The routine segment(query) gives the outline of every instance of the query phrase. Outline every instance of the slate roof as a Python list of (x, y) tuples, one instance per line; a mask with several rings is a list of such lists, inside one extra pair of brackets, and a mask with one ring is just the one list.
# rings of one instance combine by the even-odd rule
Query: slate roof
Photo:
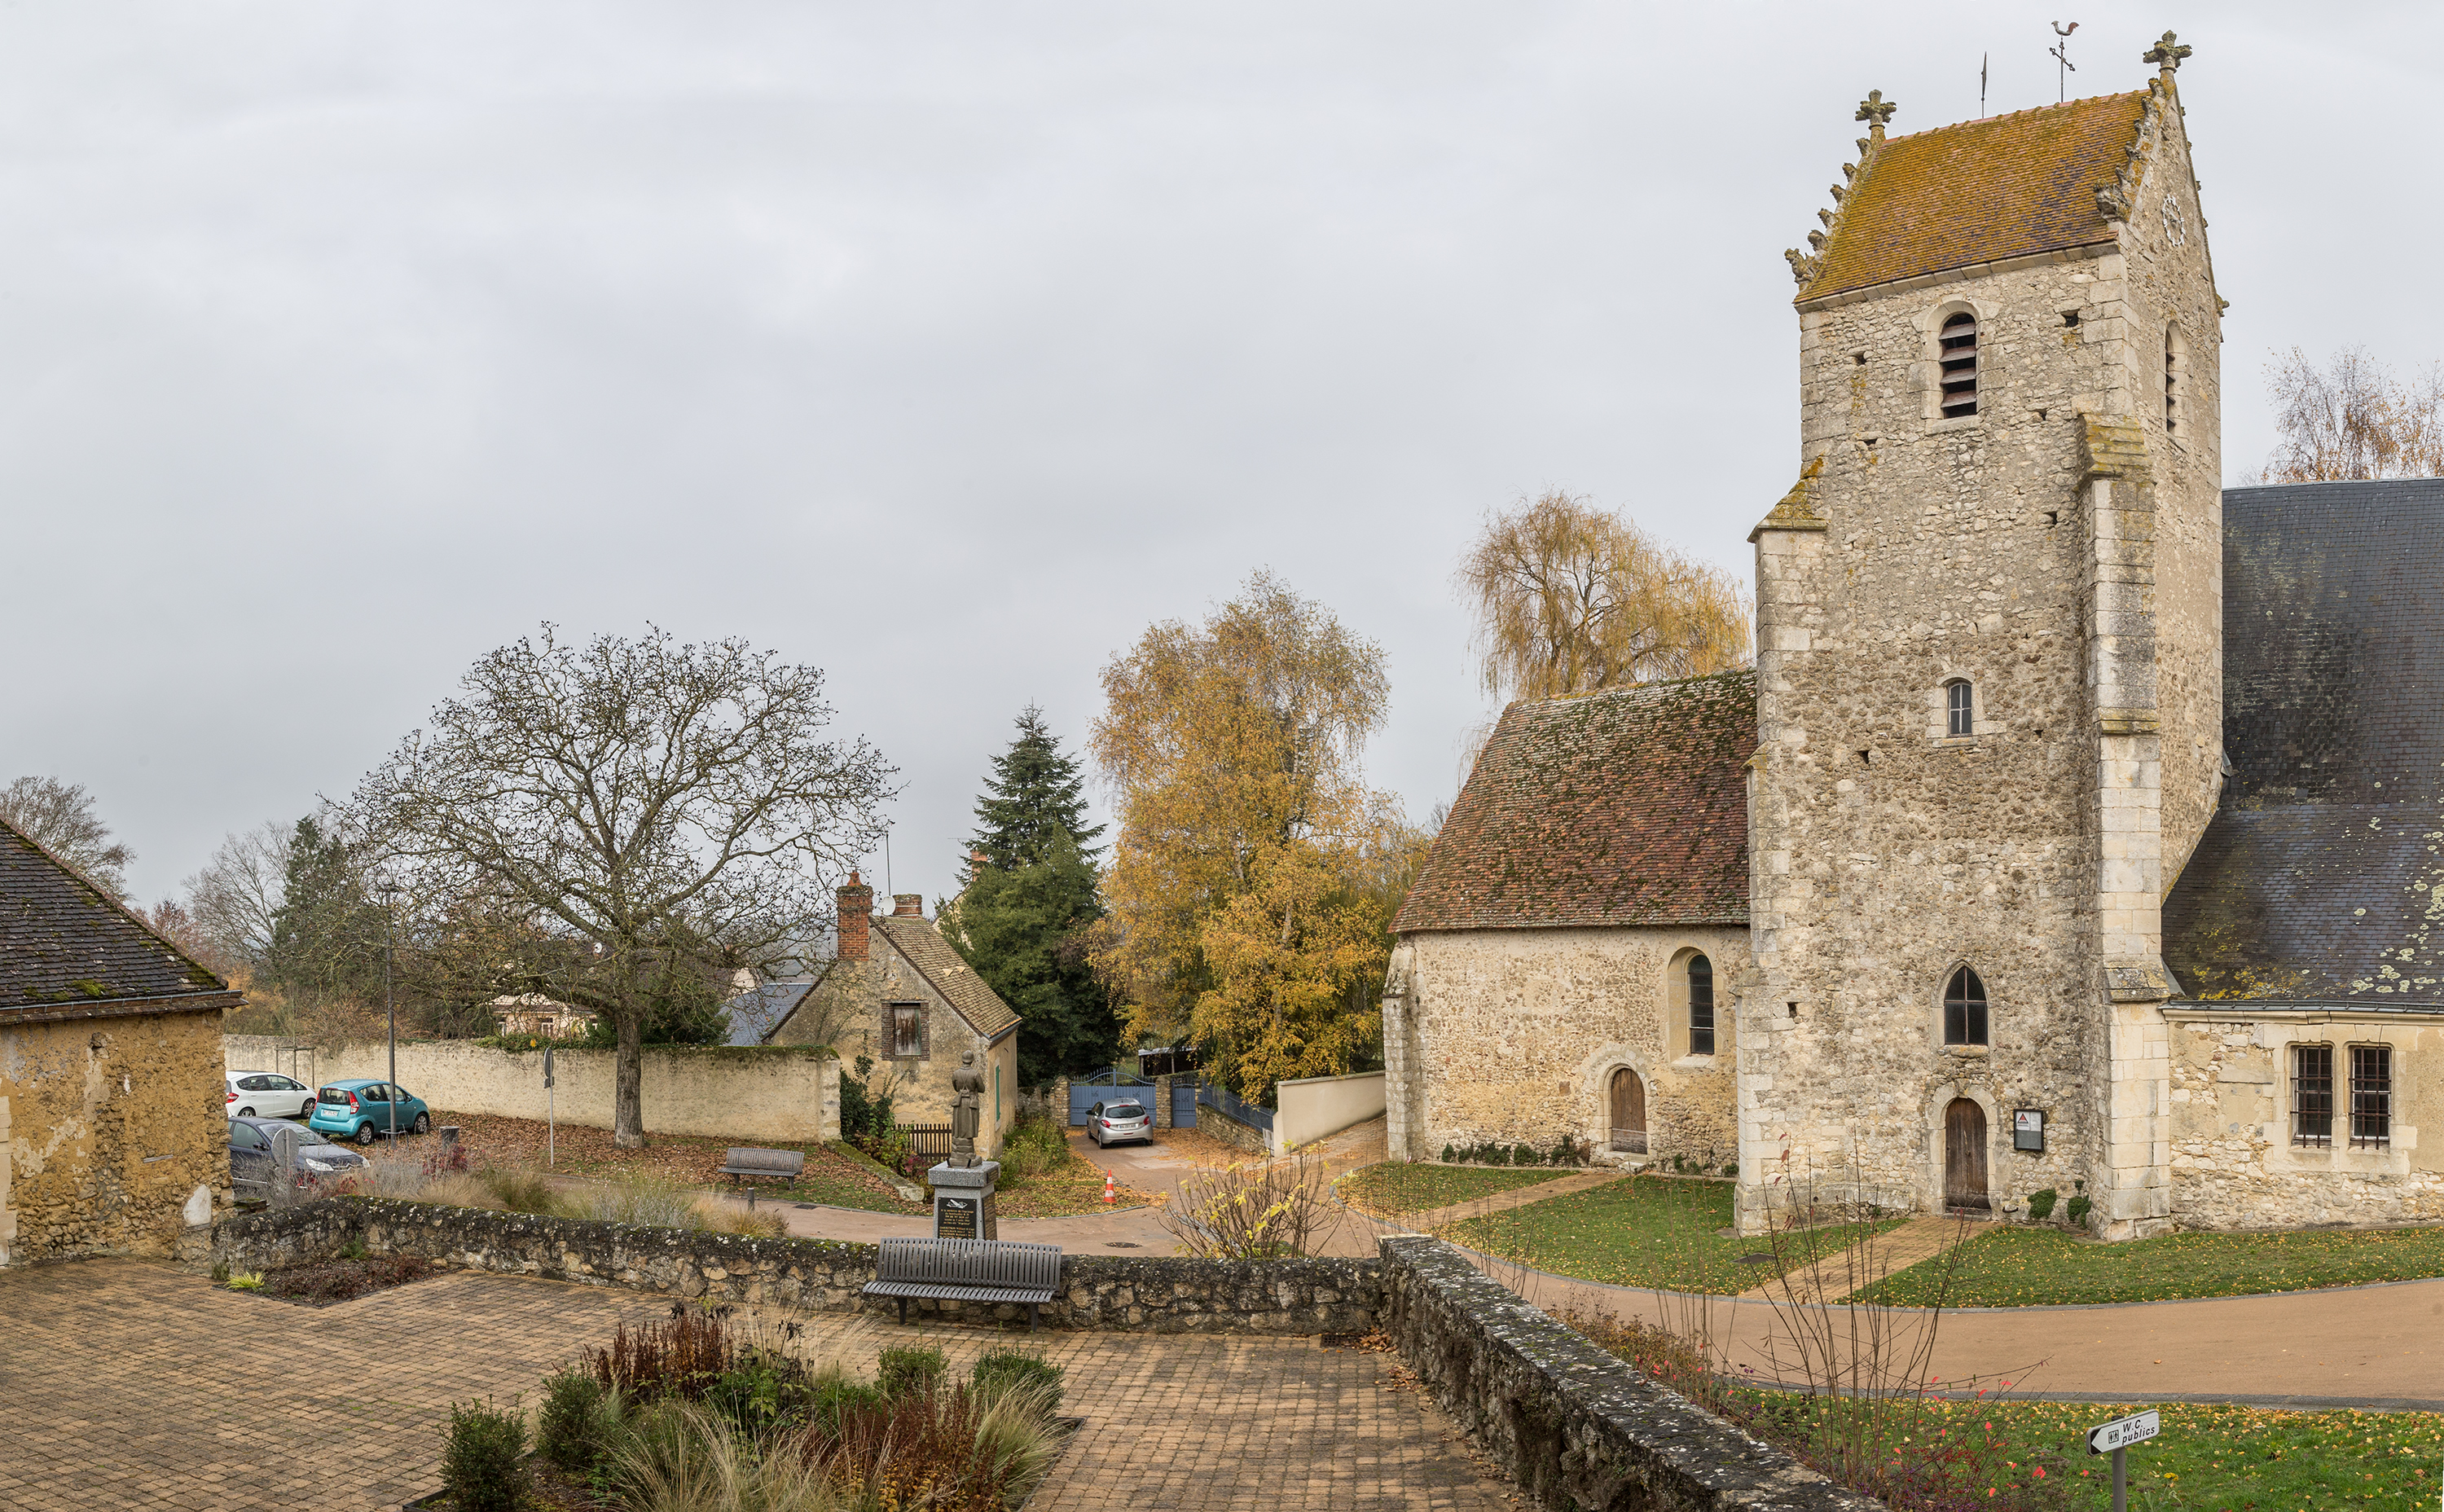
[(767, 1042), (771, 1031), (777, 1029), (817, 983), (813, 980), (762, 984), (731, 999), (722, 1005), (731, 1027), (725, 1043), (735, 1046), (750, 1046)]
[(1802, 302), (1906, 278), (2012, 257), (2113, 240), (2095, 191), (2116, 180), (2136, 139), (2148, 97), (2143, 90), (2008, 114), (1887, 138), (1869, 157), (1850, 185), (1822, 252), (1816, 275), (1798, 297)]
[(1649, 925), (1746, 925), (1749, 915), (1745, 765), (1756, 747), (1755, 673), (1744, 671), (1559, 700), (1517, 703), (1506, 710), (1439, 834), (1420, 877), (1394, 922), (1396, 931)]
[(2231, 768), (2217, 814), (2164, 903), (2165, 959), (2191, 997), (2214, 1002), (2444, 1007), (2444, 478), (2237, 489), (2225, 492), (2225, 747)]
[(935, 988), (977, 1033), (994, 1041), (1019, 1026), (1020, 1018), (951, 946), (931, 920), (886, 915), (874, 918), (873, 929), (890, 942)]
[(238, 1000), (219, 978), (186, 957), (132, 913), (6, 822), (0, 821), (0, 1024), (143, 1012), (186, 1012), (233, 1005)]

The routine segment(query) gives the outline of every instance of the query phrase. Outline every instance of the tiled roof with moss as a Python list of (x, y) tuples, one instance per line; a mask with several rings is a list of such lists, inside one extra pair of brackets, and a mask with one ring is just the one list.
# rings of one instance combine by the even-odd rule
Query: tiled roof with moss
[(117, 902), (6, 822), (0, 822), (0, 1021), (82, 1016), (139, 1003), (176, 1012), (200, 1001), (208, 1005), (231, 997), (224, 982), (184, 955)]
[(2110, 241), (2113, 236), (2097, 195), (2117, 181), (2138, 136), (2149, 95), (2143, 90), (2008, 114), (1887, 138), (1870, 152), (1848, 188), (1801, 301), (1992, 261)]
[(1398, 931), (1649, 925), (1746, 925), (1749, 916), (1745, 765), (1757, 747), (1754, 673), (1744, 671), (1559, 700), (1513, 704), (1503, 715), (1438, 836), (1424, 871), (1395, 921)]
[(947, 941), (931, 920), (892, 915), (875, 917), (873, 928), (933, 985), (975, 1032), (995, 1041), (1020, 1024), (1019, 1017)]

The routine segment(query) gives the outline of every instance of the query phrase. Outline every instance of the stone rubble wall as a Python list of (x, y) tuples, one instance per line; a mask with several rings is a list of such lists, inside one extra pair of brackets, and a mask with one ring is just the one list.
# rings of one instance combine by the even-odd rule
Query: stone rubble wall
[(0, 1026), (0, 1266), (102, 1254), (191, 1257), (200, 1253), (212, 1218), (229, 1210), (228, 1127), (219, 1062), (218, 1005), (212, 1011), (127, 1015)]
[(1740, 1431), (1615, 1358), (1477, 1271), (1453, 1246), (1418, 1236), (1382, 1241), (1390, 1303), (1385, 1327), (1406, 1363), (1533, 1503), (1557, 1510), (1771, 1508), (1779, 1512), (1865, 1512), (1883, 1504), (1843, 1490), (1783, 1452)]

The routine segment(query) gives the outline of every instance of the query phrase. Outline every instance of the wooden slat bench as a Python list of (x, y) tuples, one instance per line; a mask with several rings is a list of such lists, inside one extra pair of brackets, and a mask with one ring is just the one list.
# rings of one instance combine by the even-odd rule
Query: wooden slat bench
[(1023, 1302), (1028, 1304), (1030, 1333), (1036, 1330), (1040, 1305), (1053, 1298), (1060, 1285), (1062, 1249), (1057, 1244), (928, 1238), (881, 1240), (876, 1278), (863, 1288), (863, 1295), (896, 1299), (901, 1324), (906, 1322), (908, 1302), (915, 1299)]
[(727, 1151), (726, 1162), (718, 1173), (742, 1182), (747, 1177), (773, 1177), (792, 1182), (803, 1173), (805, 1156), (803, 1152), (747, 1148), (731, 1148)]

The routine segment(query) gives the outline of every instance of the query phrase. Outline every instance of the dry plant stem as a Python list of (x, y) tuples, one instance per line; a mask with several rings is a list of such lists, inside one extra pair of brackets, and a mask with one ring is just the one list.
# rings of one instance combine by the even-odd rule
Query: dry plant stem
[(1344, 1212), (1328, 1195), (1328, 1171), (1321, 1158), (1301, 1151), (1291, 1156), (1218, 1168), (1203, 1167), (1180, 1184), (1176, 1200), (1157, 1209), (1157, 1219), (1187, 1254), (1199, 1258), (1230, 1261), (1319, 1254), (1338, 1228)]

